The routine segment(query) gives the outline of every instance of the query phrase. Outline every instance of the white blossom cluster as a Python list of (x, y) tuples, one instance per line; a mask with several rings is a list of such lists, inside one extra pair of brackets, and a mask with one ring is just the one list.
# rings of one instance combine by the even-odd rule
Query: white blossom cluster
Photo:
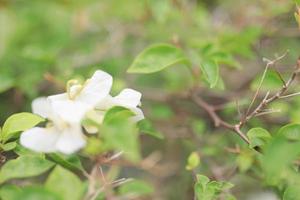
[[(35, 99), (32, 103), (32, 109), (34, 113), (48, 119), (47, 127), (35, 127), (22, 133), (20, 139), (20, 143), (24, 146), (34, 151), (47, 153), (54, 152), (60, 152), (66, 154), (70, 154), (75, 152), (82, 148), (86, 145), (86, 139), (82, 129), (82, 120), (88, 115), (92, 115), (94, 119), (96, 119), (98, 123), (101, 123), (107, 110), (115, 106), (121, 106), (129, 109), (136, 115), (132, 117), (132, 120), (136, 122), (144, 118), (143, 112), (137, 107), (140, 105), (141, 97), (141, 93), (132, 89), (125, 89), (118, 95), (113, 97), (109, 94), (112, 86), (113, 80), (112, 76), (107, 73), (100, 70), (97, 70), (90, 79), (86, 80), (85, 84), (81, 84), (77, 81), (73, 80), (68, 83), (67, 92), (47, 97), (42, 97)], [(98, 133), (97, 129), (90, 127), (86, 127), (87, 132), (91, 134)]]

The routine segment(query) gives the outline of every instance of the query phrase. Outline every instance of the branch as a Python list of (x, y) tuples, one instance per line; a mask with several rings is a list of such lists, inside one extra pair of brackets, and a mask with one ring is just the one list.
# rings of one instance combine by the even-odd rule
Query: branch
[[(284, 98), (287, 97), (287, 96), (284, 96), (285, 93), (291, 85), (300, 71), (300, 64), (298, 59), (297, 65), (294, 71), (288, 80), (288, 81), (285, 82), (280, 90), (273, 95), (269, 97), (269, 91), (265, 96), (265, 97), (254, 110), (250, 113), (242, 120), (241, 119), (240, 126), (241, 126), (251, 119), (252, 118), (258, 115), (263, 112), (264, 112), (264, 109), (271, 103), (278, 99)], [(288, 96), (289, 97), (289, 94)]]
[(261, 115), (274, 112), (272, 111), (266, 111), (266, 107), (272, 102), (278, 99), (284, 98), (292, 96), (298, 95), (299, 93), (284, 96), (284, 94), (288, 89), (300, 71), (300, 58), (297, 60), (297, 64), (294, 71), (290, 77), (286, 82), (282, 78), (283, 84), (281, 89), (274, 94), (275, 95), (270, 96), (270, 92), (267, 92), (265, 96), (255, 109), (251, 113), (251, 108), (255, 101), (257, 97), (267, 70), (269, 66), (274, 65), (275, 62), (283, 58), (285, 54), (278, 58), (273, 61), (268, 61), (263, 77), (260, 83), (259, 87), (254, 96), (249, 106), (245, 117), (237, 124), (231, 124), (225, 121), (217, 114), (216, 110), (219, 110), (215, 106), (208, 103), (200, 97), (197, 93), (195, 88), (191, 90), (189, 95), (190, 99), (200, 107), (206, 111), (214, 123), (215, 127), (220, 127), (220, 126), (233, 131), (238, 135), (248, 144), (250, 143), (248, 137), (242, 132), (241, 127), (252, 118)]
[[(248, 115), (255, 101), (258, 96), (260, 90), (262, 86), (264, 80), (266, 76), (267, 72), (270, 67), (275, 65), (276, 63), (277, 62), (284, 58), (287, 55), (288, 51), (286, 51), (282, 56), (278, 57), (274, 60), (269, 60), (265, 58), (262, 60), (267, 61), (267, 64), (264, 71), (261, 79), (259, 83), (259, 85), (253, 97), (246, 113), (246, 117)], [(285, 86), (285, 83), (282, 78), (280, 74), (279, 76), (284, 83)], [(280, 73), (276, 71), (278, 74)]]
[(214, 106), (209, 104), (205, 101), (199, 96), (192, 91), (191, 94), (190, 98), (200, 107), (204, 109), (209, 115), (213, 121), (216, 128), (221, 126), (225, 128), (235, 132), (237, 134), (248, 144), (250, 143), (250, 142), (246, 135), (240, 130), (240, 126), (230, 124), (222, 119), (220, 117), (216, 112)]

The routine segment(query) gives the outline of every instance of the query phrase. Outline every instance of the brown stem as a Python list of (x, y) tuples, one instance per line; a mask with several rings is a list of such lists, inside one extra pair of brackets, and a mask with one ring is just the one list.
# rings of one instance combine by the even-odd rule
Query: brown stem
[(234, 125), (230, 124), (222, 119), (221, 118), (216, 112), (214, 108), (214, 106), (209, 104), (205, 101), (199, 96), (196, 94), (192, 94), (195, 92), (192, 92), (191, 97), (191, 98), (197, 105), (205, 110), (209, 115), (213, 121), (216, 128), (221, 126), (225, 128), (233, 131), (237, 134), (248, 144), (250, 143), (250, 142), (246, 135), (241, 131), (240, 126), (241, 125)]

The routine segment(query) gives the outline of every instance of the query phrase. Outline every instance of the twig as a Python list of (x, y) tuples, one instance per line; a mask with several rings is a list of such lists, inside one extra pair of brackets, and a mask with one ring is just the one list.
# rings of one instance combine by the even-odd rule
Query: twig
[(270, 92), (271, 91), (268, 91), (263, 99), (259, 105), (249, 114), (246, 115), (248, 116), (243, 117), (245, 118), (241, 120), (240, 125), (241, 126), (251, 119), (251, 118), (255, 116), (263, 110), (263, 109), (266, 105), (266, 100), (268, 99)]
[(96, 163), (93, 167), (89, 175), (88, 173), (87, 175), (89, 182), (89, 184), (87, 193), (84, 198), (84, 200), (92, 200), (94, 198), (95, 194), (97, 191), (97, 182), (98, 182), (97, 180), (99, 176), (99, 172), (98, 170), (100, 166), (99, 163)]
[(288, 51), (286, 51), (282, 56), (278, 57), (274, 60), (269, 60), (265, 58), (263, 59), (268, 62), (267, 63), (267, 64), (264, 71), (258, 87), (255, 93), (249, 106), (245, 116), (247, 116), (249, 113), (254, 103), (258, 96), (260, 90), (262, 86), (264, 80), (266, 76), (268, 69), (272, 66), (277, 62), (282, 59), (287, 55)]
[(231, 125), (220, 118), (216, 112), (213, 106), (209, 104), (205, 101), (199, 96), (196, 94), (191, 94), (191, 98), (196, 104), (204, 109), (209, 114), (213, 121), (216, 128), (217, 127), (222, 126), (231, 129), (233, 129), (232, 125)]
[(195, 88), (190, 91), (190, 99), (194, 102), (200, 107), (206, 111), (214, 123), (215, 127), (219, 127), (221, 126), (225, 128), (233, 131), (237, 134), (248, 144), (250, 143), (248, 137), (242, 132), (241, 127), (252, 118), (258, 116), (275, 112), (271, 110), (266, 111), (266, 107), (272, 102), (278, 99), (284, 98), (292, 96), (300, 95), (300, 92), (285, 96), (283, 95), (288, 89), (300, 71), (300, 58), (297, 60), (297, 64), (290, 78), (285, 82), (283, 79), (283, 85), (281, 89), (273, 95), (270, 96), (270, 92), (267, 92), (264, 98), (252, 112), (250, 112), (251, 108), (257, 97), (264, 78), (268, 68), (276, 62), (284, 57), (286, 53), (273, 61), (269, 61), (265, 70), (259, 86), (252, 100), (245, 116), (239, 123), (233, 125), (225, 121), (218, 115), (214, 106), (208, 103), (199, 96), (196, 92)]
[(299, 96), (300, 94), (300, 92), (296, 92), (298, 93), (293, 93), (288, 95), (280, 96), (279, 99), (289, 98), (290, 97)]
[(255, 117), (266, 115), (274, 113), (282, 112), (281, 111), (280, 109), (272, 110), (273, 109), (265, 111), (264, 111), (255, 115)]
[(251, 119), (252, 118), (256, 116), (264, 110), (266, 106), (267, 106), (274, 101), (281, 98), (286, 97), (284, 94), (288, 89), (296, 77), (299, 72), (300, 67), (299, 62), (291, 76), (288, 80), (285, 85), (283, 85), (281, 89), (273, 95), (270, 98), (269, 96), (269, 92), (267, 93), (265, 97), (253, 111), (244, 118), (244, 121), (241, 121), (240, 126), (241, 126)]
[(109, 188), (114, 188), (119, 186), (123, 184), (133, 180), (134, 179), (128, 178), (123, 178), (119, 179), (110, 183), (106, 183), (100, 188), (95, 191), (93, 195), (90, 199), (91, 200), (96, 200), (96, 199), (99, 195), (102, 192)]
[(195, 92), (191, 92), (191, 98), (196, 104), (202, 108), (207, 112), (214, 122), (215, 127), (219, 127), (221, 126), (225, 128), (233, 131), (239, 135), (248, 145), (250, 142), (246, 135), (242, 132), (239, 125), (233, 125), (228, 123), (220, 118), (218, 114), (215, 111), (214, 107), (206, 102), (201, 97), (196, 94), (192, 94)]
[(124, 151), (120, 151), (115, 154), (109, 157), (108, 159), (104, 160), (104, 162), (109, 162), (113, 160), (117, 159), (121, 156), (123, 155)]

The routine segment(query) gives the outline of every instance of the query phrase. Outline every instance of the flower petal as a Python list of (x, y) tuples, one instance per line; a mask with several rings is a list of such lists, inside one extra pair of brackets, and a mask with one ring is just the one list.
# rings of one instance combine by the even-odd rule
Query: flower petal
[(56, 144), (56, 146), (57, 150), (65, 154), (70, 154), (74, 153), (85, 146), (86, 142), (80, 126), (72, 126), (67, 129), (64, 130), (61, 134)]
[(45, 118), (47, 118), (51, 117), (52, 113), (52, 110), (51, 105), (49, 101), (46, 97), (42, 97), (38, 98), (34, 100), (33, 99), (32, 105), (32, 109), (33, 113), (41, 116)]
[(68, 98), (68, 94), (67, 93), (63, 93), (61, 94), (53, 95), (48, 97), (48, 100), (49, 98), (50, 102), (57, 101), (62, 101), (70, 99)]
[(109, 95), (106, 97), (101, 101), (97, 104), (96, 109), (104, 111), (105, 110), (107, 110), (111, 108), (116, 105), (114, 101), (114, 98), (111, 96)]
[(129, 108), (131, 107), (135, 107), (139, 105), (140, 103), (142, 94), (136, 90), (130, 89), (127, 88), (127, 89), (122, 90), (119, 95), (115, 96), (114, 99), (115, 104), (121, 106)]
[(130, 118), (133, 122), (137, 122), (145, 118), (143, 112), (140, 108), (136, 108), (137, 107), (133, 108), (130, 108), (130, 110), (136, 114), (136, 115)]
[(70, 123), (79, 123), (84, 117), (86, 113), (87, 112), (93, 108), (91, 106), (77, 101), (69, 100), (65, 100), (61, 101), (59, 100), (57, 101), (52, 101), (51, 104), (53, 108), (53, 112), (56, 114), (63, 120)]
[(76, 100), (83, 102), (90, 105), (94, 106), (107, 96), (108, 96), (112, 86), (112, 83), (113, 79), (111, 75), (107, 73), (100, 70), (97, 70), (91, 78), (92, 79), (87, 80), (87, 81), (80, 93), (77, 97)]
[(56, 149), (55, 144), (58, 138), (59, 134), (55, 128), (44, 128), (36, 127), (31, 129), (30, 129), (22, 133), (20, 137), (20, 141), (21, 145), (34, 151), (47, 153), (56, 151)]

